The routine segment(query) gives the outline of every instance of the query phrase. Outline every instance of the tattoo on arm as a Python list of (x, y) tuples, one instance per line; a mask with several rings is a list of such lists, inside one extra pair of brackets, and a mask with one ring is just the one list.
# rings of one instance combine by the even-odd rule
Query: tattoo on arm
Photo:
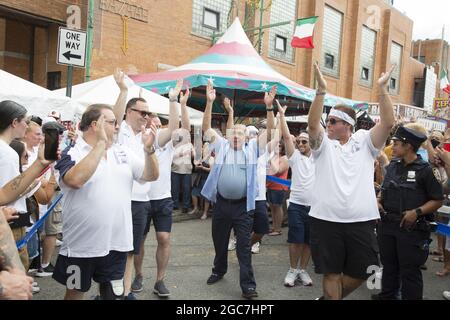
[(320, 146), (321, 145), (323, 140), (324, 134), (323, 130), (321, 130), (318, 135), (317, 137), (310, 137), (310, 145), (313, 150), (318, 150)]
[(11, 230), (6, 220), (2, 211), (0, 211), (0, 270), (11, 269), (16, 268), (25, 271), (20, 259), (16, 245), (13, 238)]
[(23, 173), (21, 174), (17, 177), (13, 179), (12, 184), (11, 186), (13, 190), (17, 190), (19, 188), (24, 177), (24, 174)]

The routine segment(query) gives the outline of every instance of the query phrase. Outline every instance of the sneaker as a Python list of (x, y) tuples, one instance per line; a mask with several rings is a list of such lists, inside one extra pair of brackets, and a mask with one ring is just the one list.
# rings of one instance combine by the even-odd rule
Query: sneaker
[(35, 276), (38, 277), (45, 277), (52, 276), (52, 275), (54, 271), (54, 268), (50, 263), (47, 267), (43, 268), (42, 267), (36, 272)]
[(213, 284), (217, 282), (223, 278), (223, 276), (213, 273), (212, 273), (208, 279), (207, 282), (208, 286), (209, 285)]
[(228, 251), (232, 251), (235, 250), (236, 246), (236, 239), (232, 238), (234, 239), (230, 239), (228, 246)]
[(136, 275), (132, 283), (131, 287), (131, 291), (134, 292), (141, 292), (143, 289), (143, 276), (141, 275)]
[(153, 291), (153, 293), (157, 294), (160, 297), (166, 297), (170, 296), (170, 292), (169, 291), (166, 287), (163, 281), (162, 280), (156, 282)]
[(33, 282), (32, 285), (32, 293), (35, 294), (40, 292), (40, 287), (39, 287), (37, 282)]
[(255, 288), (250, 288), (248, 289), (242, 293), (242, 297), (246, 298), (247, 299), (251, 299), (259, 296), (258, 295), (258, 294)]
[(304, 286), (312, 286), (313, 283), (311, 277), (309, 275), (306, 270), (300, 270), (298, 274), (300, 280)]
[(323, 296), (319, 297), (314, 299), (315, 300), (325, 300), (325, 297)]
[(284, 285), (288, 287), (293, 287), (295, 286), (295, 282), (297, 279), (299, 275), (299, 273), (298, 269), (294, 269), (290, 268), (284, 280)]
[(251, 252), (254, 254), (259, 254), (260, 252), (260, 244), (261, 243), (257, 242), (251, 247)]
[(444, 291), (443, 293), (443, 297), (447, 300), (450, 300), (450, 291)]
[(124, 297), (124, 300), (138, 300), (134, 294), (130, 292), (127, 296)]
[(60, 247), (61, 246), (63, 242), (57, 239), (56, 240), (56, 245), (55, 243), (56, 247)]

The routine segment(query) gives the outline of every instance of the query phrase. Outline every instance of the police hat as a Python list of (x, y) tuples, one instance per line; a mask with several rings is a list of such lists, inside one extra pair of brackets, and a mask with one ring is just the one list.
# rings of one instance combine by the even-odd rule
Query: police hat
[(407, 143), (411, 144), (414, 148), (419, 148), (422, 143), (427, 140), (427, 136), (421, 133), (405, 127), (404, 126), (400, 126), (397, 130), (392, 139), (395, 140), (399, 140), (405, 143)]

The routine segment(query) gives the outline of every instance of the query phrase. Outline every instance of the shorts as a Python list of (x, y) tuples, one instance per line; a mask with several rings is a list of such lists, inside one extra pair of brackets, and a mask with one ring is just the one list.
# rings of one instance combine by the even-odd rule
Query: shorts
[(255, 202), (254, 218), (253, 225), (253, 232), (256, 234), (268, 234), (269, 232), (269, 220), (267, 214), (266, 200), (260, 200)]
[[(29, 256), (27, 246), (25, 246), (18, 250), (19, 256), (23, 266), (24, 266), (25, 270), (28, 270), (30, 262), (29, 260)], [(15, 243), (16, 242), (20, 240), (25, 237), (26, 233), (26, 227), (21, 227), (17, 228), (11, 228)]]
[(287, 242), (295, 244), (310, 244), (310, 219), (309, 215), (310, 207), (297, 204), (290, 202), (287, 212), (288, 214), (288, 235)]
[(150, 200), (151, 206), (150, 214), (148, 217), (146, 226), (144, 232), (145, 236), (149, 232), (150, 228), (151, 221), (153, 220), (153, 224), (156, 232), (166, 232), (171, 233), (172, 222), (173, 202), (172, 198), (165, 198), (167, 199), (155, 200)]
[(82, 292), (86, 292), (90, 290), (92, 280), (98, 283), (107, 283), (113, 280), (119, 280), (123, 279), (124, 275), (127, 257), (127, 253), (125, 252), (110, 251), (108, 255), (103, 257), (81, 258), (59, 255), (55, 267), (53, 274), (53, 278), (59, 283), (67, 287), (67, 289), (76, 290)]
[(27, 243), (27, 248), (28, 252), (29, 260), (30, 261), (39, 256), (39, 241), (38, 234), (39, 233), (35, 232)]
[(311, 236), (310, 240), (312, 258), (315, 266), (315, 272), (319, 274), (343, 274), (358, 279), (366, 279), (371, 275), (367, 271), (368, 267), (374, 265), (379, 266), (376, 248), (376, 238), (374, 230), (374, 222), (370, 221), (353, 223), (340, 223), (325, 221), (311, 217)]
[[(46, 236), (55, 236), (60, 233), (62, 232), (62, 200), (58, 202), (58, 203), (54, 208), (47, 218), (44, 223), (44, 232)], [(58, 192), (52, 197), (52, 201), (56, 199), (60, 194), (60, 192)], [(50, 207), (52, 203), (51, 201), (48, 205), (48, 207)]]
[(286, 191), (282, 190), (276, 190), (268, 189), (267, 192), (267, 202), (272, 205), (277, 205), (281, 206), (282, 205), (285, 198)]
[(147, 223), (148, 218), (151, 208), (150, 201), (132, 201), (131, 206), (132, 212), (133, 234), (133, 251), (130, 252), (137, 256), (139, 254), (141, 245), (144, 238), (144, 233)]

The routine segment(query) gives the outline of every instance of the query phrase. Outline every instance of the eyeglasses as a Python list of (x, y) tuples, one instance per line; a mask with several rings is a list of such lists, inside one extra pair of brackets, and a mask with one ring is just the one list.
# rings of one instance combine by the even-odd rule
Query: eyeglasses
[(338, 120), (334, 118), (330, 118), (326, 120), (327, 125), (329, 123), (332, 125), (334, 125), (339, 122), (343, 122), (342, 120)]
[(115, 119), (113, 120), (105, 120), (105, 122), (109, 124), (114, 126), (114, 128), (117, 124), (117, 120)]
[(309, 143), (309, 141), (307, 140), (300, 140), (299, 143), (305, 145)]
[(143, 118), (147, 117), (145, 116), (150, 117), (152, 115), (152, 114), (153, 113), (142, 110), (140, 110), (132, 108), (129, 108), (133, 111), (140, 113)]

